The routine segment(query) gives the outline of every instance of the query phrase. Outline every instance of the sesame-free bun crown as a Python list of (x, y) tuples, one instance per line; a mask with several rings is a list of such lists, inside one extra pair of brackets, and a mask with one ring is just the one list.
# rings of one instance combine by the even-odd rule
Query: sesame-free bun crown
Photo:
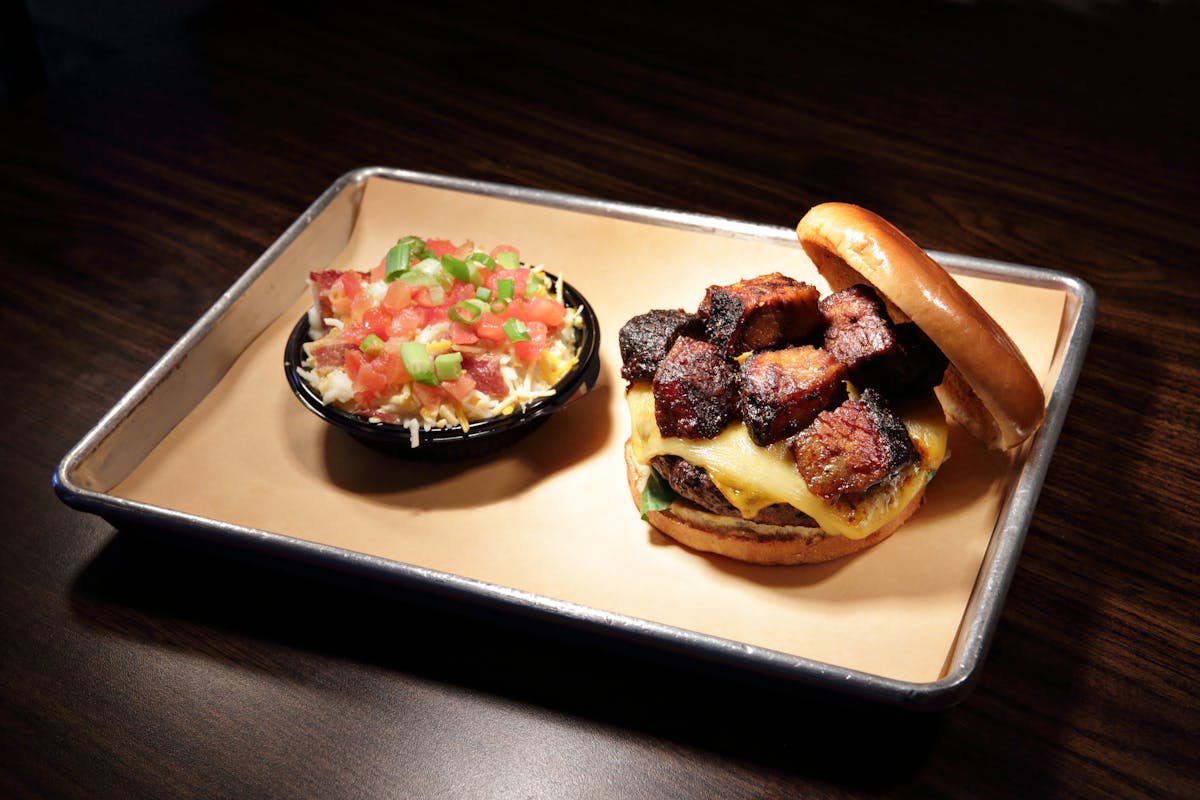
[(801, 245), (834, 292), (861, 282), (873, 286), (886, 304), (894, 322), (913, 321), (942, 351), (950, 363), (937, 395), (947, 413), (971, 433), (993, 449), (1008, 449), (1022, 443), (1038, 428), (1045, 414), (1045, 400), (1042, 388), (1021, 352), (994, 319), (935, 261), (895, 226), (871, 211), (846, 203), (824, 203), (809, 209), (796, 228)]

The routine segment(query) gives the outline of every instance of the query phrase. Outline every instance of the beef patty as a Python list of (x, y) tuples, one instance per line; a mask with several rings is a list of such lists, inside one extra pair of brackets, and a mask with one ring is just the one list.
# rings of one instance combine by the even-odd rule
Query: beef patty
[[(661, 455), (651, 459), (651, 465), (679, 495), (706, 510), (724, 516), (741, 517), (741, 512), (729, 502), (713, 482), (707, 471), (677, 456)], [(765, 507), (753, 518), (753, 522), (767, 525), (817, 527), (816, 521), (789, 504), (777, 503)]]

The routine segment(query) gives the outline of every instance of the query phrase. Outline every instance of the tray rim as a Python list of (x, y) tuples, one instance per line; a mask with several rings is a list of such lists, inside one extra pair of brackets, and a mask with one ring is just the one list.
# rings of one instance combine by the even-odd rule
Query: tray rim
[(237, 553), (267, 556), (270, 561), (369, 578), (409, 589), (423, 590), (440, 599), (474, 605), (687, 656), (775, 680), (813, 686), (890, 705), (923, 710), (945, 709), (962, 701), (974, 685), (992, 639), (1054, 449), (1063, 426), (1095, 324), (1097, 297), (1089, 283), (1069, 273), (1016, 263), (931, 250), (929, 254), (951, 272), (1061, 289), (1074, 301), (1074, 319), (1062, 348), (1062, 366), (1048, 398), (1045, 422), (1032, 439), (1023, 468), (1010, 488), (972, 591), (945, 675), (929, 683), (894, 679), (694, 631), (632, 617), (432, 569), (142, 503), (84, 487), (75, 480), (75, 471), (120, 425), (123, 419), (178, 366), (192, 345), (204, 337), (230, 307), (324, 209), (343, 193), (376, 177), (719, 235), (795, 243), (794, 229), (708, 215), (459, 177), (372, 165), (350, 170), (333, 182), (62, 458), (51, 477), (54, 491), (67, 506), (102, 517), (116, 528), (159, 528), (192, 541)]

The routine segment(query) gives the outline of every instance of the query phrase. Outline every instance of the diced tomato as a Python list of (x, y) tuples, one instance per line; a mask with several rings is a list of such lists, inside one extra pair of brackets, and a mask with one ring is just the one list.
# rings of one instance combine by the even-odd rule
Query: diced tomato
[(414, 306), (409, 306), (393, 313), (387, 329), (389, 339), (393, 338), (400, 339), (412, 339), (414, 333), (425, 324), (425, 315), (423, 310)]
[(509, 303), (502, 315), (505, 319), (515, 318), (524, 321), (526, 318), (526, 309), (524, 299), (518, 296)]
[(361, 368), (365, 361), (365, 357), (363, 353), (356, 348), (349, 348), (345, 350), (345, 368), (348, 375), (352, 381), (356, 378)]
[(458, 247), (448, 240), (440, 239), (430, 239), (425, 242), (426, 248), (435, 254), (436, 257), (440, 258), (444, 255), (449, 254), (453, 254)]
[(440, 383), (440, 388), (460, 404), (471, 394), (475, 387), (475, 381), (469, 374), (465, 373), (460, 378), (453, 380), (445, 380)]
[(556, 328), (562, 325), (566, 312), (565, 307), (560, 303), (547, 297), (532, 297), (525, 302), (527, 321), (539, 321), (551, 328)]
[(347, 352), (347, 372), (351, 378), (356, 400), (365, 405), (371, 405), (382, 397), (390, 395), (410, 379), (402, 361), (398, 345), (385, 345), (384, 349), (375, 356), (368, 357), (356, 350)]
[(389, 348), (385, 343), (385, 350), (373, 360), (378, 363), (378, 368), (385, 376), (389, 386), (398, 388), (411, 380), (405, 367), (397, 345)]
[(476, 344), (480, 338), (471, 326), (460, 322), (452, 321), (450, 327), (451, 341), (456, 344)]
[(460, 282), (456, 281), (448, 296), (444, 305), (448, 308), (463, 300), (474, 298), (476, 295), (476, 288), (473, 284)]
[(372, 306), (366, 310), (362, 316), (362, 322), (368, 331), (378, 336), (382, 339), (387, 339), (390, 322), (393, 315), (390, 310), (381, 306)]
[(513, 348), (518, 358), (526, 362), (531, 362), (537, 359), (547, 342), (548, 327), (542, 322), (530, 320), (526, 324), (530, 339), (525, 341), (515, 342)]
[(418, 382), (412, 383), (412, 390), (422, 407), (431, 410), (438, 408), (449, 397), (442, 391), (440, 387)]
[(430, 287), (424, 286), (417, 286), (413, 292), (413, 299), (416, 304), (422, 306), (435, 308), (441, 306), (444, 302), (444, 291), (442, 294), (442, 302), (436, 302)]
[(508, 338), (503, 329), (504, 319), (495, 313), (489, 312), (485, 312), (475, 324), (475, 332), (480, 338), (498, 342), (504, 341)]
[(501, 268), (496, 270), (488, 278), (485, 285), (494, 292), (497, 290), (498, 281), (501, 279), (512, 279), (514, 282), (514, 298), (523, 298), (525, 293), (530, 270), (526, 268), (522, 268), (515, 270), (510, 270)]
[(401, 281), (393, 281), (388, 287), (387, 292), (380, 304), (394, 311), (398, 311), (407, 307), (412, 304), (412, 286)]
[(365, 291), (361, 291), (353, 297), (350, 303), (350, 307), (349, 311), (351, 319), (361, 319), (366, 312), (372, 308), (374, 304), (374, 300), (370, 293)]
[(341, 332), (341, 337), (342, 341), (356, 349), (365, 337), (371, 333), (370, 329), (363, 321), (350, 322), (345, 324)]
[(386, 372), (381, 363), (382, 359), (371, 359), (364, 362), (352, 381), (356, 400), (365, 405), (373, 404), (384, 392), (388, 385), (388, 380)]
[(346, 323), (342, 329), (340, 338), (344, 342), (357, 348), (366, 337), (373, 334), (386, 341), (397, 334), (398, 328), (394, 321), (394, 315), (387, 310), (379, 307), (373, 307), (367, 311), (362, 320)]
[(354, 271), (346, 271), (341, 273), (331, 286), (329, 292), (330, 305), (334, 313), (340, 316), (349, 315), (353, 299), (360, 293), (363, 284), (362, 275)]
[(376, 282), (384, 279), (386, 275), (387, 258), (386, 255), (372, 271), (371, 271), (369, 279), (372, 282)]
[(433, 306), (420, 309), (423, 314), (424, 319), (423, 326), (429, 326), (448, 321), (448, 319), (445, 306)]

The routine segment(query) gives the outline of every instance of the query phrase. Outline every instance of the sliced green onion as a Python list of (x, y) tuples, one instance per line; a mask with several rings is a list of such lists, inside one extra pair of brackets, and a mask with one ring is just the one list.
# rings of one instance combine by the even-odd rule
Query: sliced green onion
[(481, 286), (476, 289), (476, 298), (483, 301), (490, 301), (492, 297), (492, 291), (486, 287)]
[(425, 345), (418, 342), (404, 342), (400, 348), (400, 353), (405, 369), (414, 381), (431, 385), (437, 385), (438, 381), (434, 368), (433, 361)]
[(452, 281), (443, 271), (440, 260), (434, 258), (424, 259), (413, 265), (406, 271), (400, 275), (398, 279), (411, 285), (424, 286), (441, 286), (446, 289)]
[(546, 283), (545, 277), (540, 273), (534, 272), (529, 275), (525, 291), (525, 298), (533, 297)]
[(470, 282), (471, 278), (467, 263), (451, 255), (447, 254), (440, 259), (442, 269), (453, 278), (465, 283)]
[(498, 299), (509, 301), (513, 299), (515, 292), (515, 281), (510, 278), (502, 278), (497, 281), (497, 285), (496, 292)]
[(424, 240), (416, 236), (410, 235), (402, 238), (399, 242), (407, 242), (410, 246), (412, 255), (419, 260), (432, 259), (438, 259), (437, 255), (431, 250), (427, 248)]
[(484, 312), (488, 310), (487, 304), (477, 299), (466, 299), (457, 303), (448, 310), (448, 317), (453, 321), (469, 325), (478, 321)]
[(531, 337), (523, 321), (514, 317), (507, 320), (503, 323), (502, 328), (507, 337), (510, 342), (528, 341)]
[(379, 353), (384, 347), (384, 341), (378, 336), (374, 334), (368, 334), (360, 343), (359, 348), (363, 353), (371, 355)]
[(440, 284), (428, 287), (431, 305), (439, 306), (445, 302), (445, 289)]
[(408, 269), (411, 258), (411, 243), (402, 240), (388, 250), (386, 260), (385, 281), (391, 283)]
[(434, 359), (434, 365), (436, 377), (440, 380), (455, 380), (462, 376), (462, 353), (458, 352), (449, 352), (438, 355)]
[(477, 252), (468, 256), (467, 261), (481, 263), (489, 269), (494, 269), (496, 265), (495, 261), (492, 257), (485, 253)]
[(514, 270), (518, 269), (520, 266), (518, 254), (512, 251), (505, 251), (496, 255), (495, 260), (498, 263), (505, 269)]
[(399, 275), (397, 279), (401, 282), (415, 286), (440, 286), (438, 279), (427, 274), (413, 270), (410, 270)]
[(511, 301), (503, 298), (493, 300), (490, 304), (490, 310), (496, 314), (500, 314), (507, 310)]

